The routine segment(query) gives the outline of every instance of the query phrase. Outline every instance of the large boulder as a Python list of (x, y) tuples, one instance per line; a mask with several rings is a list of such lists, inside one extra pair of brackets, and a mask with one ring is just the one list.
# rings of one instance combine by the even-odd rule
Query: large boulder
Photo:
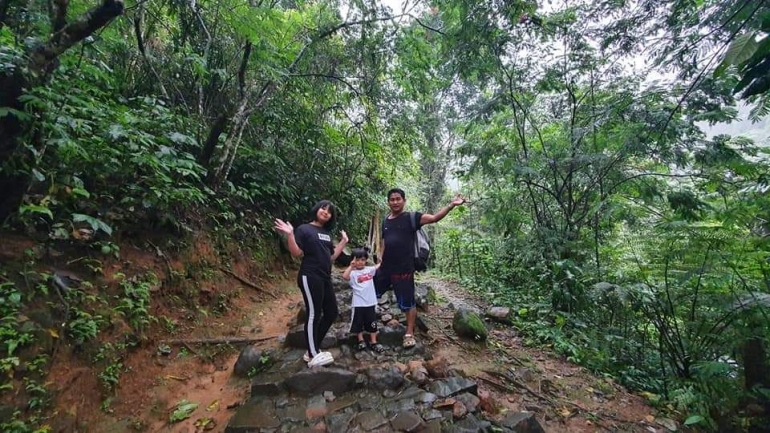
[(350, 288), (349, 282), (342, 278), (341, 274), (334, 273), (331, 278), (334, 291), (339, 292), (346, 290)]
[(405, 382), (404, 377), (397, 367), (393, 366), (387, 368), (382, 368), (376, 367), (370, 368), (365, 372), (369, 380), (369, 385), (374, 388), (385, 390), (386, 389), (395, 389), (400, 387)]
[(255, 346), (251, 345), (243, 348), (234, 366), (234, 373), (239, 376), (244, 377), (248, 376), (250, 372), (254, 369), (254, 371), (264, 368), (266, 363), (269, 361), (269, 356), (265, 359), (261, 350)]
[(403, 341), (403, 338), (406, 332), (406, 327), (400, 324), (393, 325), (389, 325), (383, 326), (379, 328), (378, 341), (382, 344), (386, 346), (393, 347), (400, 347)]
[(486, 311), (485, 315), (492, 320), (501, 323), (510, 324), (512, 320), (511, 319), (511, 309), (507, 307), (503, 307), (495, 306), (496, 307), (491, 307)]
[(325, 391), (331, 391), (337, 395), (343, 394), (355, 388), (356, 386), (356, 374), (347, 370), (335, 368), (314, 368), (301, 371), (285, 379), (285, 386), (291, 391), (301, 395), (310, 395), (319, 394)]
[(453, 328), (458, 336), (480, 341), (486, 340), (488, 331), (484, 323), (481, 319), (478, 314), (467, 309), (461, 308), (455, 314), (453, 321)]
[[(297, 325), (290, 329), (290, 330), (286, 336), (285, 343), (288, 347), (303, 349), (307, 349), (307, 343), (304, 330), (304, 325)], [(328, 349), (337, 345), (337, 338), (334, 333), (330, 331), (323, 339), (320, 346), (321, 349)]]

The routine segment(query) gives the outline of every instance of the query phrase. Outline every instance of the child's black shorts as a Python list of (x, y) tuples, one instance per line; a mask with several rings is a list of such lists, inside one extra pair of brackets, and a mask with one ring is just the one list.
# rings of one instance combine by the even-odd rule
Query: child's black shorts
[(359, 333), (365, 331), (371, 333), (377, 333), (377, 319), (375, 310), (375, 306), (369, 306), (367, 307), (353, 307), (350, 331), (352, 333)]

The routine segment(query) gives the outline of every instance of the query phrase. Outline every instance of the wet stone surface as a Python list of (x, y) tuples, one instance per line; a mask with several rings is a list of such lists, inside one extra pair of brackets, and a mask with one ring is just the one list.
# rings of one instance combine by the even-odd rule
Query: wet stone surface
[(449, 378), (437, 381), (431, 384), (429, 388), (430, 392), (436, 395), (440, 398), (446, 398), (465, 392), (467, 392), (475, 394), (477, 389), (477, 384), (471, 380), (460, 377), (451, 377)]
[(356, 374), (350, 371), (338, 368), (329, 368), (320, 367), (301, 371), (285, 379), (284, 383), (289, 392), (301, 395), (308, 395), (330, 391), (338, 395), (348, 392), (354, 389), (356, 385)]
[(373, 410), (369, 410), (358, 414), (356, 418), (356, 423), (365, 431), (369, 431), (382, 426), (386, 425), (388, 422), (386, 418), (378, 411)]
[(267, 428), (278, 428), (281, 424), (281, 420), (276, 413), (273, 400), (252, 400), (242, 407), (229, 422), (226, 431), (229, 433), (244, 433)]
[[(291, 323), (283, 341), (285, 348), (272, 353), (273, 364), (267, 371), (259, 372), (252, 380), (251, 399), (238, 408), (225, 430), (230, 433), (251, 432), (295, 432), (308, 431), (384, 433), (398, 431), (440, 432), (452, 428), (463, 428), (456, 431), (481, 431), (484, 425), (473, 413), (478, 413), (479, 400), (476, 394), (476, 383), (465, 378), (437, 376), (431, 373), (442, 372), (429, 363), (432, 356), (422, 342), (428, 340), (423, 333), (428, 326), (418, 326), (416, 347), (408, 349), (402, 347), (405, 326), (392, 319), (403, 319), (403, 315), (387, 294), (381, 299), (377, 310), (381, 324), (378, 341), (387, 348), (384, 354), (355, 349), (356, 336), (347, 332), (348, 323), (340, 321), (334, 324), (323, 344), (334, 358), (334, 364), (310, 369), (302, 359), (306, 352), (303, 326)], [(467, 413), (461, 424), (453, 416), (453, 405), (435, 408), (435, 402), (455, 395), (455, 402)], [(340, 280), (334, 282), (339, 299), (349, 299), (349, 288)], [(260, 355), (255, 349), (248, 353), (252, 358)], [(298, 320), (304, 313), (299, 309)]]
[(503, 426), (508, 428), (517, 433), (545, 433), (545, 431), (536, 418), (534, 413), (530, 412), (518, 412), (507, 417), (502, 423)]
[(410, 411), (406, 411), (400, 413), (394, 417), (391, 421), (391, 427), (396, 431), (414, 432), (419, 430), (423, 425), (423, 421), (421, 417), (414, 412)]

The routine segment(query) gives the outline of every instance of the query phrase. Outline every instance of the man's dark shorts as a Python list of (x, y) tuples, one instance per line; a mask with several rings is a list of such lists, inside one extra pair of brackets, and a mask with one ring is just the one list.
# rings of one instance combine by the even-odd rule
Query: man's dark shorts
[(366, 307), (354, 307), (352, 314), (353, 314), (351, 322), (350, 333), (358, 334), (364, 331), (371, 333), (376, 333), (378, 328), (377, 325), (377, 320), (375, 306), (370, 306)]
[(375, 275), (374, 280), (376, 292), (378, 298), (384, 293), (392, 288), (394, 291), (400, 309), (401, 309), (404, 313), (416, 307), (415, 298), (415, 294), (414, 273), (389, 273), (379, 270)]

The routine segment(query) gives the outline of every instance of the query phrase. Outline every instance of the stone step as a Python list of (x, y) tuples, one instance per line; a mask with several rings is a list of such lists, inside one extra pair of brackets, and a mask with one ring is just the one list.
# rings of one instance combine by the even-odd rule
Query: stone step
[[(478, 404), (469, 404), (465, 412), (459, 414), (455, 408), (458, 403), (448, 406), (419, 387), (406, 385), (396, 394), (384, 399), (382, 390), (370, 388), (360, 389), (341, 396), (332, 392), (324, 392), (301, 397), (283, 395), (268, 397), (255, 397), (239, 408), (229, 423), (225, 431), (229, 433), (310, 431), (304, 429), (317, 428), (322, 421), (327, 432), (436, 432), (445, 431), (480, 432), (489, 427), (492, 423), (475, 418), (479, 411)], [(462, 394), (454, 398), (459, 402), (467, 400), (478, 401), (477, 397), (471, 394)], [(512, 421), (508, 425), (517, 425), (519, 421)]]
[(384, 432), (407, 431), (434, 432), (484, 432), (494, 425), (495, 431), (510, 432), (544, 432), (534, 413), (510, 413), (502, 422), (492, 422), (482, 418), (476, 383), (469, 379), (455, 376), (441, 379), (433, 379), (432, 383), (418, 386), (410, 382), (395, 365), (372, 366), (354, 371), (333, 367), (306, 368), (300, 360), (302, 351), (296, 350), (284, 354), (283, 363), (274, 364), (275, 370), (259, 373), (252, 383), (252, 399), (238, 409), (226, 428), (228, 433), (317, 431), (320, 426), (328, 432)]

